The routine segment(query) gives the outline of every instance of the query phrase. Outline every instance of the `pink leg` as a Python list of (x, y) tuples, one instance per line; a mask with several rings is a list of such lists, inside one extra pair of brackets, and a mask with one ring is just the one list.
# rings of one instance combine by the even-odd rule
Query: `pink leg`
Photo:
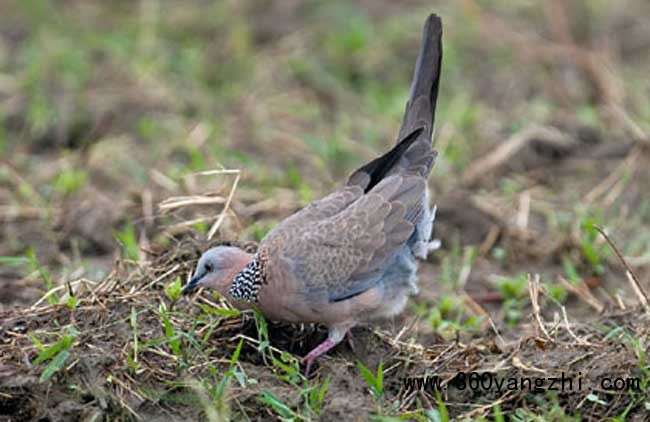
[(308, 376), (313, 361), (324, 354), (341, 342), (350, 328), (355, 324), (345, 324), (347, 325), (333, 326), (329, 328), (328, 338), (307, 354), (301, 361), (306, 364), (306, 376)]
[(308, 353), (301, 361), (306, 362), (306, 370), (305, 375), (309, 376), (310, 369), (313, 361), (322, 355), (326, 353), (331, 349), (338, 344), (328, 338), (320, 344), (315, 348)]

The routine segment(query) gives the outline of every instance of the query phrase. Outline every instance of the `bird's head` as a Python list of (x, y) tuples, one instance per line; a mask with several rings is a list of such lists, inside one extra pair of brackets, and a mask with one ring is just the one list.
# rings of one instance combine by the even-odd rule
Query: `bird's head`
[(234, 278), (248, 263), (251, 259), (252, 255), (237, 247), (225, 246), (219, 246), (210, 249), (203, 253), (198, 262), (196, 269), (192, 278), (182, 289), (182, 294), (187, 294), (195, 290), (199, 287), (204, 287), (218, 291), (224, 296), (228, 297), (228, 290)]

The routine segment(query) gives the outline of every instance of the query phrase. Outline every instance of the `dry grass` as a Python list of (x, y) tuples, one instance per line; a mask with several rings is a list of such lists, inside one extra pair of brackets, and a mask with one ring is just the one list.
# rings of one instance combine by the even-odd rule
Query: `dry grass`
[[(113, 272), (99, 283), (80, 282), (71, 290), (76, 302), (75, 306), (41, 304), (1, 313), (0, 375), (3, 409), (14, 409), (15, 420), (88, 418), (147, 419), (155, 415), (176, 419), (211, 411), (201, 404), (201, 394), (214, 394), (213, 388), (225, 377), (233, 377), (222, 397), (210, 396), (212, 401), (220, 399), (228, 406), (212, 409), (216, 414), (252, 418), (275, 413), (255, 400), (266, 390), (280, 397), (304, 419), (318, 416), (301, 412), (300, 393), (310, 381), (288, 368), (297, 368), (297, 361), (321, 333), (294, 326), (273, 324), (267, 329), (271, 343), (260, 349), (261, 338), (252, 314), (239, 314), (214, 297), (204, 293), (191, 300), (180, 299), (169, 291), (170, 280), (185, 278), (200, 250), (196, 243), (188, 239), (179, 242), (167, 252), (151, 257), (150, 263), (139, 267), (118, 262)], [(383, 360), (385, 403), (399, 403), (389, 409), (375, 403), (371, 395), (356, 396), (364, 386), (351, 362), (349, 350), (335, 352), (332, 358), (323, 360), (313, 384), (328, 377), (331, 386), (343, 383), (359, 384), (349, 392), (357, 401), (324, 408), (323, 415), (376, 412), (424, 417), (424, 409), (439, 407), (435, 392), (405, 389), (402, 377), (436, 375), (448, 386), (442, 397), (449, 415), (460, 419), (487, 416), (498, 406), (501, 412), (509, 413), (515, 409), (548, 409), (541, 395), (519, 389), (511, 391), (461, 389), (452, 381), (458, 372), (488, 372), (497, 378), (548, 377), (565, 376), (583, 384), (581, 390), (559, 392), (554, 395), (557, 405), (580, 413), (585, 420), (600, 420), (630, 411), (628, 416), (645, 414), (643, 392), (606, 391), (599, 385), (603, 378), (640, 378), (646, 388), (647, 374), (640, 372), (646, 357), (642, 346), (650, 333), (649, 316), (638, 308), (603, 315), (591, 321), (579, 323), (567, 319), (564, 309), (550, 321), (544, 321), (533, 299), (532, 334), (510, 342), (488, 335), (436, 342), (426, 347), (415, 342), (408, 328), (396, 337), (385, 331), (359, 331), (367, 353), (356, 356), (371, 368)], [(39, 382), (49, 361), (35, 365), (42, 348), (54, 344), (74, 327), (68, 358), (54, 373), (50, 382)], [(539, 287), (537, 277), (530, 279), (531, 297), (537, 298)], [(236, 361), (230, 360), (241, 340), (243, 346)], [(239, 378), (226, 375), (229, 368), (237, 373)]]

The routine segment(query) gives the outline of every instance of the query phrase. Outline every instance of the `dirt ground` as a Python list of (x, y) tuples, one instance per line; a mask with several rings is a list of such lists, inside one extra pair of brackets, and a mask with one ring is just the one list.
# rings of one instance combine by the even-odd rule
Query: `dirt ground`
[[(0, 421), (51, 420), (436, 420), (650, 420), (649, 380), (650, 204), (650, 6), (641, 0), (614, 2), (419, 2), (181, 2), (152, 0), (105, 2), (54, 1), (0, 3), (0, 321)], [(177, 294), (205, 248), (228, 241), (251, 250), (275, 223), (336, 187), (355, 168), (391, 147), (397, 134), (424, 17), (432, 11), (443, 16), (444, 62), (434, 144), (440, 153), (430, 181), (438, 215), (433, 233), (443, 246), (419, 267), (420, 292), (400, 317), (353, 329), (353, 340), (337, 346), (306, 378), (299, 359), (327, 336), (324, 327), (286, 325), (236, 311), (208, 291), (189, 298)], [(567, 391), (462, 387), (458, 373), (490, 373), (493, 380), (516, 380), (568, 376), (582, 388)], [(438, 376), (446, 387), (441, 391), (407, 389), (405, 377)], [(604, 379), (637, 382), (634, 388), (606, 389)]]

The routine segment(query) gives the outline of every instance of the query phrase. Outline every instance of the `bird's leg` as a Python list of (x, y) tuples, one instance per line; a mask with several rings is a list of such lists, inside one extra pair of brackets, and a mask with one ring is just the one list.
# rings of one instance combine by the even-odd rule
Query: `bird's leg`
[(351, 325), (346, 325), (342, 326), (338, 326), (330, 327), (327, 340), (325, 340), (312, 350), (302, 359), (302, 362), (306, 364), (306, 376), (308, 376), (310, 371), (311, 366), (314, 360), (324, 354), (341, 342), (351, 327)]
[(352, 334), (352, 330), (351, 329), (347, 331), (345, 337), (352, 352), (356, 354), (355, 346), (354, 342), (354, 338)]
[(305, 371), (306, 376), (309, 376), (311, 366), (314, 360), (315, 360), (319, 357), (327, 352), (332, 348), (338, 344), (328, 337), (326, 340), (321, 343), (315, 348), (308, 353), (303, 359), (303, 363), (306, 363), (306, 373)]

